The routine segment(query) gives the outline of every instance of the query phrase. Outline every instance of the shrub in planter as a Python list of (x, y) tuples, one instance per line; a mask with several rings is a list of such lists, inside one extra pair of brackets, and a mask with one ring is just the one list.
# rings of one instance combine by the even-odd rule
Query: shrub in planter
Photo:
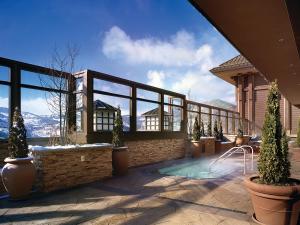
[(207, 127), (207, 132), (206, 133), (208, 137), (212, 137), (213, 135), (212, 136), (211, 122), (208, 122)]
[(200, 127), (197, 116), (196, 118), (195, 116), (194, 125), (193, 123), (192, 138), (191, 144), (192, 148), (192, 157), (196, 158), (200, 157), (201, 151), (201, 143), (200, 145), (201, 132)]
[(239, 123), (236, 139), (236, 145), (240, 146), (241, 145), (245, 144), (246, 140), (245, 139), (243, 129), (244, 131), (243, 126), (243, 124), (241, 119), (240, 118)]
[(200, 136), (202, 137), (206, 136), (205, 131), (204, 124), (202, 120), (200, 122)]
[(267, 106), (264, 123), (262, 131), (262, 142), (259, 156), (258, 167), (258, 175), (252, 176), (245, 180), (245, 184), (250, 192), (255, 213), (254, 218), (263, 224), (282, 225), (290, 224), (291, 225), (296, 225), (297, 223), (299, 211), (300, 189), (300, 181), (290, 178), (290, 163), (288, 157), (288, 144), (287, 137), (284, 131), (282, 133), (282, 126), (280, 120), (280, 101), (278, 88), (276, 82), (272, 82), (270, 90), (268, 95)]
[(123, 130), (123, 121), (122, 119), (120, 107), (118, 107), (117, 114), (116, 118), (114, 122), (114, 126), (112, 134), (113, 135), (112, 140), (113, 149), (112, 154), (112, 159), (113, 171), (114, 175), (123, 175), (127, 173), (128, 171), (128, 147), (124, 146), (123, 135), (124, 137)]
[(36, 175), (36, 171), (34, 166), (32, 163), (32, 157), (28, 157), (28, 147), (26, 139), (26, 129), (24, 125), (24, 121), (19, 109), (16, 107), (13, 117), (12, 126), (9, 132), (8, 147), (9, 153), (9, 157), (4, 160), (6, 163), (2, 170), (2, 178), (5, 188), (9, 194), (11, 198), (15, 199), (19, 199), (26, 198), (29, 194), (31, 190)]

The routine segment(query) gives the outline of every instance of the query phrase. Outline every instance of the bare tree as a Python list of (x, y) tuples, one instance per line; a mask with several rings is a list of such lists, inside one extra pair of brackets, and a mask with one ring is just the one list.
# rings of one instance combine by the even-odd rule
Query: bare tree
[(75, 86), (75, 80), (73, 76), (75, 68), (75, 61), (79, 54), (79, 48), (75, 45), (66, 45), (66, 52), (63, 54), (59, 51), (57, 47), (54, 48), (49, 68), (50, 68), (50, 76), (40, 75), (40, 82), (42, 86), (46, 88), (47, 91), (45, 96), (47, 101), (48, 107), (52, 115), (58, 117), (59, 121), (59, 129), (52, 134), (50, 140), (51, 144), (59, 144), (64, 145), (70, 142), (69, 134), (71, 129), (70, 121), (72, 120), (72, 112), (74, 116), (76, 108), (76, 99), (73, 94), (73, 89)]

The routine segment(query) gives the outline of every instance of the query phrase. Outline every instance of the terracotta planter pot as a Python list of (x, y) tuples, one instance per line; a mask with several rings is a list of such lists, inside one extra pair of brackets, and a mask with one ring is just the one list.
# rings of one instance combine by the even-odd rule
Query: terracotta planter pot
[(250, 139), (250, 136), (245, 136), (241, 137), (236, 137), (236, 145), (247, 145)]
[(260, 184), (253, 182), (254, 179), (258, 178), (258, 176), (252, 176), (245, 179), (245, 184), (247, 188), (250, 193), (255, 214), (255, 219), (260, 223), (268, 225), (297, 225), (298, 217), (300, 210), (300, 185), (290, 186), (279, 186)]
[(22, 199), (26, 198), (29, 194), (32, 188), (32, 186), (35, 180), (36, 175), (36, 171), (34, 166), (31, 161), (33, 159), (30, 157), (26, 158), (17, 158), (15, 159), (7, 158), (4, 160), (6, 163), (2, 170), (2, 179), (4, 186), (6, 190), (9, 194), (12, 199)]
[(126, 146), (122, 147), (113, 147), (112, 156), (112, 162), (113, 170), (113, 174), (119, 176), (124, 175), (128, 173), (128, 147)]
[(221, 152), (222, 150), (222, 144), (221, 146), (222, 141), (218, 140), (216, 140), (215, 143), (215, 153), (217, 153), (217, 154)]
[(200, 140), (198, 141), (191, 141), (191, 145), (192, 155), (193, 158), (199, 158), (201, 155), (201, 142)]

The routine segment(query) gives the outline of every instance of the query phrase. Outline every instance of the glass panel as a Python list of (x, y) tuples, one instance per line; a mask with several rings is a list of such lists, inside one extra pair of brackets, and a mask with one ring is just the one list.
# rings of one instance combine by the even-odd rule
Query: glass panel
[(0, 79), (1, 81), (5, 81), (10, 82), (10, 69), (9, 67), (1, 66), (0, 67)]
[(77, 111), (76, 114), (76, 130), (78, 131), (82, 131), (82, 127), (83, 129), (82, 124), (82, 111)]
[[(107, 118), (102, 122), (108, 124), (108, 120), (109, 116), (111, 118), (114, 113), (116, 113), (117, 107), (120, 106), (122, 118), (123, 120), (123, 130), (125, 131), (129, 131), (130, 129), (130, 117), (131, 115), (130, 110), (131, 100), (129, 99), (124, 98), (105, 95), (99, 94), (94, 94), (94, 112), (96, 111), (99, 113), (103, 112), (103, 118)], [(108, 126), (107, 129), (105, 130), (108, 130)]]
[(82, 91), (83, 89), (83, 77), (79, 77), (81, 78), (77, 78), (76, 81), (76, 91)]
[(164, 128), (165, 130), (174, 131), (179, 131), (181, 130), (182, 118), (182, 111), (183, 111), (181, 107), (172, 106), (168, 105), (165, 105), (164, 108), (164, 120), (169, 122), (169, 126)]
[(187, 109), (191, 111), (197, 111), (198, 113), (199, 109), (199, 106), (194, 104), (189, 104), (191, 103), (187, 104)]
[(196, 116), (197, 118), (199, 123), (199, 114), (194, 112), (187, 112), (188, 120), (187, 125), (187, 129), (188, 135), (191, 135), (192, 133), (194, 123)]
[(23, 70), (21, 72), (21, 83), (24, 84), (32, 85), (37, 86), (50, 88), (60, 90), (65, 90), (65, 92), (68, 88), (68, 81), (65, 76), (59, 77), (42, 74)]
[(131, 87), (126, 85), (121, 84), (108, 81), (98, 79), (94, 78), (93, 80), (94, 84), (92, 85), (94, 85), (93, 89), (96, 90), (101, 91), (118, 94), (122, 95), (131, 96)]
[(205, 113), (209, 113), (209, 108), (205, 107), (201, 107), (201, 112)]
[(159, 102), (161, 101), (160, 98), (160, 94), (156, 92), (146, 90), (137, 88), (137, 98), (145, 99)]
[(164, 95), (164, 103), (168, 104), (172, 104), (182, 106), (183, 104), (183, 99), (176, 97), (168, 95)]
[(80, 94), (76, 94), (76, 108), (78, 109), (82, 109), (83, 105), (83, 96), (80, 92)]
[[(153, 123), (152, 120), (153, 118), (155, 124), (155, 118), (158, 118), (159, 120), (160, 112), (160, 105), (156, 103), (152, 103), (140, 101), (137, 101), (137, 122), (136, 120), (137, 131), (148, 131), (150, 130), (155, 131), (159, 131), (159, 126), (155, 127), (157, 128), (152, 129), (150, 125)], [(147, 124), (146, 122), (147, 119)]]
[[(55, 136), (59, 135), (59, 123), (60, 119), (59, 112), (59, 105), (57, 99), (56, 93), (51, 93), (44, 91), (22, 88), (21, 91), (21, 109), (27, 131), (27, 137), (44, 137)], [(63, 114), (65, 111), (65, 104), (66, 96), (62, 94), (62, 98), (61, 105)], [(63, 115), (62, 116), (62, 124), (64, 124), (63, 121)]]
[(5, 85), (0, 85), (0, 140), (2, 139), (6, 139), (8, 138), (9, 128), (9, 114), (10, 110), (9, 105), (9, 90), (10, 90), (9, 86)]

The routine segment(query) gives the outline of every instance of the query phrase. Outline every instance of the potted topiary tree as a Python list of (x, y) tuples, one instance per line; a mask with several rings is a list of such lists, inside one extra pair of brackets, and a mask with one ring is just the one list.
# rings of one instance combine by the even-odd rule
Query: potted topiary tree
[(201, 151), (200, 139), (201, 137), (200, 125), (199, 124), (198, 119), (199, 118), (195, 117), (194, 124), (193, 123), (192, 138), (191, 142), (192, 152), (192, 157), (196, 158), (200, 157)]
[(214, 126), (214, 130), (215, 144), (215, 151), (216, 153), (220, 153), (222, 149), (222, 145), (221, 145), (223, 138), (223, 130), (221, 121), (219, 121), (215, 120)]
[(237, 132), (236, 141), (236, 145), (240, 146), (241, 145), (242, 145), (244, 141), (243, 140), (244, 135), (242, 122), (240, 118), (239, 123), (239, 124)]
[(290, 164), (288, 156), (288, 143), (286, 133), (282, 131), (282, 126), (280, 120), (280, 95), (278, 90), (277, 81), (272, 82), (267, 101), (267, 107), (262, 132), (262, 141), (258, 164), (258, 175), (252, 176), (245, 180), (245, 184), (251, 195), (254, 212), (253, 218), (263, 224), (282, 225), (296, 225), (298, 220), (300, 201), (300, 181), (295, 179), (290, 178)]
[(128, 147), (124, 146), (123, 135), (124, 137), (123, 130), (123, 121), (122, 119), (120, 107), (118, 107), (117, 111), (117, 115), (115, 120), (114, 122), (114, 126), (112, 134), (113, 135), (112, 139), (112, 143), (113, 147), (112, 156), (113, 174), (116, 175), (125, 175), (128, 171)]
[(14, 112), (12, 124), (9, 134), (8, 145), (9, 157), (4, 160), (6, 163), (2, 170), (2, 178), (5, 188), (9, 194), (12, 199), (21, 199), (26, 198), (29, 194), (36, 176), (36, 171), (32, 161), (33, 158), (28, 156), (28, 147), (26, 137), (26, 129), (24, 125), (24, 121), (19, 109), (17, 107)]
[(210, 120), (207, 124), (207, 135), (208, 137), (212, 137), (213, 136), (212, 133), (211, 124)]

